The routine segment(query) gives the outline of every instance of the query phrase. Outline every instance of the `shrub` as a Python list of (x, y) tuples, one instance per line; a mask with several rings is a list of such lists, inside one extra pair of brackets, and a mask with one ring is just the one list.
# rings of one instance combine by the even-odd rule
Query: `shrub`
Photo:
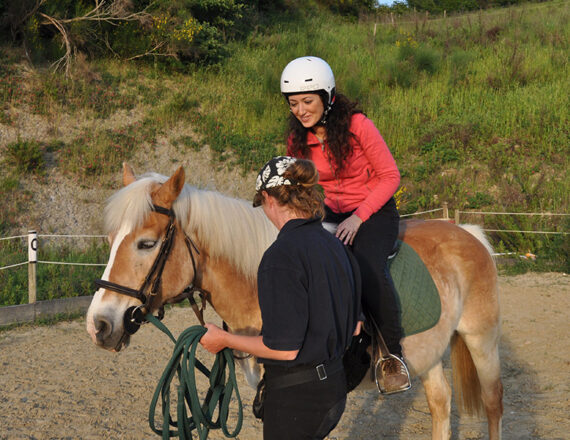
[(419, 46), (416, 50), (413, 56), (414, 63), (417, 70), (420, 71), (427, 72), (428, 74), (432, 74), (439, 70), (439, 68), (441, 57), (439, 53), (436, 50), (426, 46)]
[(135, 124), (126, 128), (114, 129), (106, 129), (95, 132), (85, 130), (77, 138), (61, 147), (58, 157), (60, 166), (65, 171), (75, 175), (82, 179), (81, 183), (86, 184), (85, 178), (109, 174), (120, 168), (121, 163), (129, 160), (134, 151), (137, 144), (141, 139), (145, 139), (146, 129), (139, 124)]
[(388, 64), (387, 70), (387, 84), (392, 87), (396, 87), (409, 88), (417, 83), (418, 79), (417, 73), (412, 63), (408, 60), (403, 60)]
[(469, 67), (476, 57), (470, 52), (458, 49), (452, 52), (449, 58), (450, 69), (449, 86), (467, 85), (470, 71)]
[(404, 88), (408, 88), (417, 85), (421, 78), (420, 73), (424, 72), (430, 76), (439, 70), (441, 62), (441, 56), (438, 51), (424, 44), (420, 45), (411, 33), (401, 31), (395, 42), (396, 47), (398, 48), (396, 61), (388, 65), (387, 78), (387, 83), (391, 86), (399, 86)]
[(18, 141), (7, 145), (5, 149), (5, 163), (9, 166), (14, 167), (15, 171), (19, 173), (24, 173), (42, 175), (45, 171), (45, 163), (42, 148), (38, 142), (34, 141), (22, 141)]
[(467, 200), (467, 209), (479, 209), (485, 206), (492, 205), (495, 201), (491, 195), (486, 193), (477, 192), (473, 195), (468, 195)]

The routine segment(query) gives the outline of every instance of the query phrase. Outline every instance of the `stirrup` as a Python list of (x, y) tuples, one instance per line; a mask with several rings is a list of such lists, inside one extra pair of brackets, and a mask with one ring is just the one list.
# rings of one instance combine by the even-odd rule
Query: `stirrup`
[[(376, 385), (380, 393), (387, 395), (393, 394), (405, 391), (411, 389), (411, 380), (408, 368), (406, 364), (402, 359), (397, 356), (390, 353), (385, 357), (379, 357), (374, 366), (374, 376)], [(405, 387), (397, 389), (391, 391), (387, 390), (384, 384), (384, 379), (382, 367), (382, 364), (389, 359), (396, 359), (403, 368), (408, 378), (408, 385)], [(380, 370), (380, 374), (378, 373)]]

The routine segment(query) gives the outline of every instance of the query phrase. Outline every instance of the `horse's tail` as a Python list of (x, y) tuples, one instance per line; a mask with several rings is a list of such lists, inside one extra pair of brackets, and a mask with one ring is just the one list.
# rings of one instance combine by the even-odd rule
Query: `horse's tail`
[(482, 243), (489, 253), (491, 255), (493, 255), (493, 249), (486, 236), (483, 230), (479, 225), (471, 224), (459, 224), (460, 227), (468, 232), (475, 237)]
[(456, 402), (460, 411), (466, 414), (473, 415), (480, 415), (484, 414), (484, 406), (481, 397), (481, 386), (473, 360), (468, 348), (463, 339), (457, 332), (454, 332), (451, 341), (451, 358), (452, 366), (453, 386)]

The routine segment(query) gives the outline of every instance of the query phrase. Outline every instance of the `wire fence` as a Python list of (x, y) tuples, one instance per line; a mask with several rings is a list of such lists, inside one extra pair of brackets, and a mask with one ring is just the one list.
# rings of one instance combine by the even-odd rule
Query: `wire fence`
[(7, 240), (22, 238), (24, 238), (28, 236), (26, 235), (17, 235), (19, 236), (4, 237), (0, 237), (0, 241)]
[[(426, 11), (421, 11), (411, 10), (401, 15), (393, 12), (387, 13), (382, 13), (375, 17), (373, 25), (375, 29), (378, 25), (395, 27), (408, 24), (419, 25), (420, 23), (424, 26), (427, 24), (449, 20), (465, 20), (468, 24), (470, 19), (475, 19), (483, 13), (487, 17), (511, 16), (515, 13), (525, 13), (540, 9), (551, 9), (565, 4), (566, 0), (552, 1), (541, 3), (526, 3), (514, 8), (496, 8), (489, 10), (483, 10), (481, 9), (468, 12), (455, 12), (447, 13), (447, 12), (432, 14)], [(374, 29), (374, 35), (376, 34)]]
[[(490, 215), (494, 216), (533, 217), (570, 217), (570, 214), (564, 213), (560, 213), (542, 212), (538, 213), (516, 212), (481, 211), (464, 211), (456, 210), (454, 219), (457, 224), (460, 224), (461, 220), (461, 214), (473, 216), (486, 216)], [(483, 225), (483, 231), (488, 232), (500, 232), (514, 234), (533, 234), (556, 235), (569, 235), (569, 232), (561, 231), (549, 231), (531, 230), (509, 229), (505, 229), (485, 228)]]
[[(94, 239), (106, 238), (106, 235), (81, 234), (77, 235), (65, 234), (39, 234), (35, 231), (31, 231), (26, 235), (18, 235), (7, 237), (0, 237), (0, 242), (27, 238), (28, 246), (28, 256), (27, 260), (10, 264), (0, 267), (0, 271), (17, 268), (28, 265), (28, 303), (36, 303), (36, 268), (38, 264), (72, 266), (105, 267), (107, 263), (93, 263), (43, 260), (38, 260), (38, 247), (39, 239), (53, 238)], [(447, 203), (443, 203), (441, 208), (401, 215), (403, 219), (415, 217), (445, 220), (460, 224), (461, 219), (468, 215), (489, 216), (487, 215), (516, 216), (559, 217), (568, 217), (570, 214), (545, 212), (535, 213), (505, 212), (464, 211), (454, 210), (454, 218), (450, 218)], [(570, 233), (565, 231), (547, 231), (506, 229), (486, 228), (482, 226), (483, 231), (487, 233), (530, 234), (561, 235), (569, 235)], [(520, 254), (516, 250), (492, 254), (496, 256), (503, 256)], [(441, 213), (437, 218), (433, 215), (437, 213)], [(533, 254), (527, 253), (523, 258)], [(2, 291), (2, 286), (0, 286), (0, 294)]]
[[(436, 212), (445, 211), (445, 208), (441, 207), (443, 208), (438, 208), (426, 211), (424, 211), (408, 214), (404, 214), (400, 216), (402, 218), (425, 215), (427, 214)], [(444, 215), (443, 219), (448, 219), (448, 218), (444, 212)]]

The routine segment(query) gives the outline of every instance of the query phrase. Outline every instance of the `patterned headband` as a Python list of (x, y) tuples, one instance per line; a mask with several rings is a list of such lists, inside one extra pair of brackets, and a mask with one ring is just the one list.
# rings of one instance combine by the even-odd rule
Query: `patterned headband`
[(296, 161), (295, 158), (287, 156), (279, 156), (273, 158), (266, 163), (258, 174), (255, 188), (256, 192), (270, 188), (285, 185), (295, 185), (298, 183), (291, 179), (284, 178), (283, 175), (290, 165)]

